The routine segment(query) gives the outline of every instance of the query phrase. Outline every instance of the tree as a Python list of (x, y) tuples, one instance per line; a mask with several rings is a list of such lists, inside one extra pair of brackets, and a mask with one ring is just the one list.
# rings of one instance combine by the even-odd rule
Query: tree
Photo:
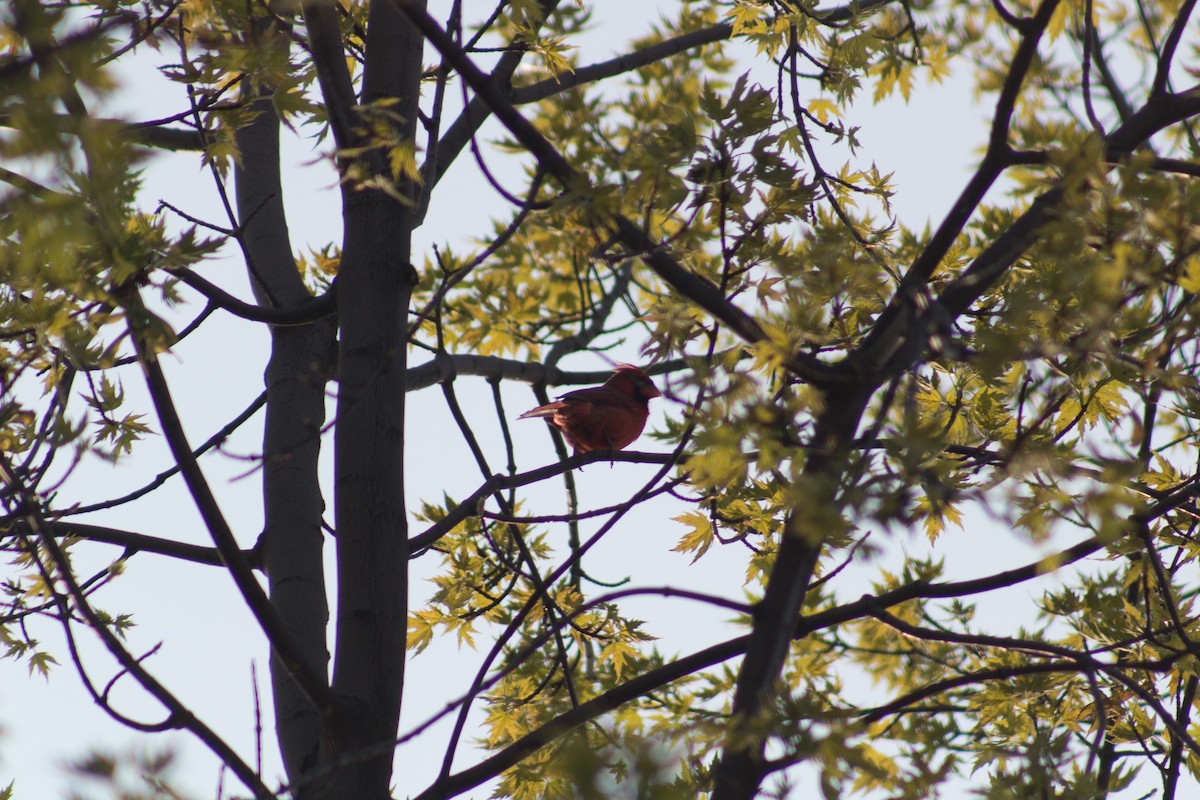
[[(4, 10), (2, 221), (4, 547), (12, 556), (2, 631), (10, 653), (46, 672), (56, 660), (35, 635), (42, 620), (62, 627), (77, 672), (106, 711), (130, 725), (187, 731), (225, 762), (249, 795), (311, 798), (456, 797), (497, 778), (500, 796), (782, 797), (799, 774), (815, 776), (826, 793), (925, 798), (973, 772), (986, 797), (1105, 797), (1158, 774), (1164, 798), (1200, 771), (1194, 728), (1200, 649), (1195, 597), (1198, 390), (1195, 297), (1200, 288), (1200, 139), (1195, 2), (928, 2), (686, 2), (611, 61), (573, 64), (570, 46), (605, 5), (531, 0), (430, 9), (415, 0), (331, 3), (174, 2), (58, 4), (18, 0)], [(187, 559), (228, 573), (270, 647), (272, 699), (287, 785), (278, 788), (177, 697), (149, 655), (129, 645), (130, 616), (97, 605), (127, 559)], [(949, 213), (923, 232), (891, 214), (892, 184), (859, 147), (858, 105), (969, 71), (992, 116), (981, 159)], [(543, 433), (508, 427), (507, 387), (596, 383), (614, 347), (643, 360), (674, 402), (641, 451), (570, 456), (555, 434), (557, 462), (518, 469), (514, 440)], [(163, 361), (223, 313), (261, 323), (271, 336), (263, 395), (202, 445), (191, 433)], [(662, 495), (683, 527), (678, 552), (741, 560), (747, 582), (698, 592), (674, 585), (603, 587), (589, 575), (590, 553), (636, 509)], [(443, 636), (476, 643), (485, 656), (476, 681), (454, 689), (456, 724), (441, 775), (424, 787), (393, 765), (403, 695), (430, 689), (406, 683), (406, 657)], [(899, 531), (920, 528), (937, 551), (978, 510), (1034, 541), (1073, 542), (1024, 567), (948, 578), (937, 558), (912, 557), (881, 571), (871, 594), (848, 598), (838, 577)], [(332, 148), (340, 180), (344, 239), (299, 256), (285, 220), (279, 137), (297, 130)], [(413, 252), (413, 237), (431, 206), (456, 202), (440, 183), (453, 164), (473, 162), (515, 208), (476, 252)], [(406, 396), (437, 387), (472, 454), (480, 478), (409, 507), (404, 466), (437, 461), (413, 450)], [(229, 518), (207, 476), (214, 447), (260, 413), (264, 529), (255, 543)], [(645, 594), (739, 616), (745, 633), (690, 653), (661, 653), (622, 602)], [(228, 203), (228, 221), (193, 219), (177, 201), (149, 210), (138, 190), (138, 166), (161, 150), (194, 154)], [(152, 47), (183, 104), (173, 117), (143, 123), (95, 113), (111, 85), (110, 66)], [(145, 501), (167, 480), (183, 481), (213, 543), (204, 547), (88, 518)], [(172, 470), (140, 491), (83, 506), (74, 474), (97, 456), (124, 468), (156, 436), (170, 448)], [(1005, 633), (976, 624), (974, 600), (1051, 573), (1062, 577)], [(130, 720), (109, 694), (117, 681), (137, 683), (162, 706), (162, 722)], [(254, 302), (240, 300), (205, 268), (232, 251), (249, 275)], [(614, 506), (581, 508), (580, 485), (593, 479), (625, 487)], [(500, 149), (520, 158), (524, 184), (514, 190), (485, 169)], [(562, 484), (567, 513), (527, 511), (533, 486)], [(435, 562), (437, 590), (427, 604), (410, 607), (412, 570)], [(100, 638), (116, 666), (85, 664), (74, 643), (85, 627)], [(76, 567), (81, 553), (117, 546), (121, 557), (90, 579)], [(456, 771), (454, 753), (473, 732), (489, 752)], [(867, 703), (843, 681), (856, 671), (887, 696)], [(484, 431), (503, 432), (504, 454), (479, 445)], [(137, 407), (124, 385), (144, 381), (149, 407)], [(328, 537), (337, 579), (326, 587), (322, 554)], [(495, 147), (478, 141), (488, 121), (504, 130)]]

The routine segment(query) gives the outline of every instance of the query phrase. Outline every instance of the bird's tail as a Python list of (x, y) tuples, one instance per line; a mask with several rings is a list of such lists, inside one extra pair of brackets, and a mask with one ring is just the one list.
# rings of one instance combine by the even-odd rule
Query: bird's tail
[(520, 415), (517, 419), (536, 418), (544, 418), (553, 416), (562, 406), (562, 403), (555, 402), (532, 409)]

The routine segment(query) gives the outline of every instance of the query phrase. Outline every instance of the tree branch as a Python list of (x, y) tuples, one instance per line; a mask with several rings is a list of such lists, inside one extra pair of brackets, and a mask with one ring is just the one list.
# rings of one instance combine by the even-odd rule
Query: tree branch
[[(406, 391), (416, 391), (464, 376), (482, 377), (492, 381), (504, 380), (555, 386), (600, 384), (611, 376), (611, 370), (583, 371), (569, 371), (541, 363), (520, 361), (493, 356), (482, 356), (467, 354), (440, 354), (430, 361), (410, 369), (406, 376)], [(689, 367), (685, 358), (676, 358), (647, 367), (645, 371), (652, 376), (672, 373)]]
[[(621, 55), (605, 61), (574, 69), (568, 72), (529, 85), (512, 88), (507, 96), (516, 105), (522, 105), (542, 100), (559, 93), (645, 67), (696, 48), (726, 40), (732, 37), (733, 25), (728, 22), (720, 22), (704, 28), (684, 33), (634, 52)], [(816, 10), (809, 13), (821, 23), (837, 23), (865, 13), (878, 7), (892, 3), (897, 0), (864, 0), (860, 3), (837, 6), (826, 11)]]
[(927, 303), (928, 282), (992, 185), (1008, 164), (1008, 131), (1018, 95), (1035, 56), (1040, 41), (1060, 0), (1043, 0), (1034, 17), (1024, 20), (1020, 27), (1022, 34), (996, 104), (986, 153), (980, 165), (950, 210), (904, 276), (897, 290), (850, 361), (865, 365), (867, 372), (875, 372), (898, 353), (913, 349), (909, 324)]
[(157, 149), (175, 152), (203, 151), (205, 145), (205, 137), (202, 132), (187, 128), (177, 128), (154, 125), (147, 125), (126, 123), (121, 136), (134, 143)]
[[(1062, 187), (1055, 187), (1037, 197), (1027, 210), (968, 266), (966, 270), (943, 290), (935, 303), (923, 316), (921, 324), (930, 325), (937, 313), (952, 320), (964, 312), (993, 285), (1035, 240), (1042, 225), (1049, 220), (1063, 194)], [(1200, 90), (1191, 92), (1153, 97), (1124, 123), (1110, 134), (1107, 141), (1106, 158), (1111, 159), (1132, 153), (1158, 131), (1200, 113)], [(911, 360), (893, 360), (888, 370), (906, 369)]]
[(1112, 70), (1103, 48), (1103, 41), (1096, 26), (1092, 25), (1086, 29), (1084, 34), (1092, 38), (1091, 49), (1094, 61), (1102, 83), (1117, 112), (1122, 123), (1132, 116), (1133, 110), (1125, 93)]
[(544, 359), (546, 366), (554, 366), (565, 356), (582, 350), (603, 333), (606, 324), (616, 303), (627, 291), (632, 278), (632, 263), (626, 263), (617, 268), (616, 277), (612, 285), (591, 310), (589, 325), (578, 333), (556, 341), (549, 349)]
[[(93, 512), (110, 508), (136, 500), (160, 487), (171, 477), (180, 472), (181, 466), (177, 464), (160, 473), (149, 483), (134, 491), (114, 499), (54, 512), (59, 518)], [(192, 451), (192, 458), (196, 459), (223, 441), (262, 408), (266, 400), (266, 391), (257, 397), (236, 417), (218, 431), (201, 445)]]
[[(434, 161), (421, 171), (426, 177), (427, 184), (426, 191), (431, 191), (490, 115), (489, 105), (478, 95), (468, 102), (465, 108), (436, 143), (431, 143), (429, 158)], [(502, 55), (494, 67), (488, 80), (502, 92), (509, 86), (512, 78), (524, 57), (525, 49), (518, 47), (509, 47)], [(541, 0), (543, 18), (551, 13), (561, 0)], [(443, 58), (453, 65), (443, 52)]]
[[(513, 104), (520, 105), (536, 102), (583, 85), (593, 83), (644, 67), (696, 48), (728, 39), (732, 36), (733, 25), (726, 21), (668, 39), (635, 52), (621, 55), (605, 61), (575, 69), (535, 83), (511, 89), (508, 96)], [(871, 6), (894, 0), (869, 0)]]
[[(109, 527), (76, 522), (46, 521), (42, 532), (59, 538), (76, 537), (88, 541), (116, 545), (126, 549), (121, 558), (127, 558), (139, 552), (153, 553), (204, 565), (219, 566), (223, 564), (217, 549), (137, 533)], [(254, 567), (258, 566), (258, 553), (254, 550), (243, 550), (242, 557)], [(19, 525), (13, 529), (20, 531), (24, 529)], [(23, 530), (27, 533), (33, 533), (28, 529)]]
[(1151, 97), (1167, 93), (1169, 86), (1170, 69), (1174, 60), (1175, 52), (1180, 42), (1196, 4), (1196, 0), (1184, 0), (1177, 12), (1163, 45), (1150, 91)]
[(349, 148), (355, 140), (354, 127), (356, 99), (342, 44), (337, 6), (325, 0), (305, 0), (301, 4), (301, 9), (308, 33), (313, 60), (334, 139), (339, 148)]
[[(1146, 168), (1148, 169), (1200, 178), (1200, 163), (1193, 161), (1175, 158), (1155, 157)], [(1009, 164), (1013, 166), (1047, 166), (1051, 164), (1053, 152), (1037, 150), (1013, 150), (1009, 158)], [(1114, 152), (1106, 152), (1105, 157), (1107, 162), (1115, 167), (1126, 161), (1127, 155)]]
[(588, 464), (602, 462), (661, 464), (671, 463), (674, 457), (671, 453), (643, 453), (632, 451), (609, 452), (605, 451), (594, 451), (573, 456), (564, 461), (514, 475), (496, 475), (485, 481), (478, 489), (448, 512), (444, 517), (421, 533), (410, 539), (411, 552), (414, 557), (435, 543), (459, 524), (470, 517), (479, 515), (479, 508), (487, 497), (501, 490), (515, 488), (539, 482)]
[(0, 83), (21, 78), (27, 78), (40, 59), (55, 55), (59, 52), (83, 44), (90, 44), (114, 29), (122, 25), (135, 25), (141, 18), (135, 11), (120, 11), (96, 24), (58, 39), (39, 51), (28, 56), (12, 57), (0, 62)]
[(168, 271), (174, 276), (222, 309), (242, 319), (280, 326), (291, 326), (306, 325), (332, 315), (335, 310), (333, 288), (321, 295), (305, 300), (294, 306), (277, 308), (243, 301), (186, 267)]

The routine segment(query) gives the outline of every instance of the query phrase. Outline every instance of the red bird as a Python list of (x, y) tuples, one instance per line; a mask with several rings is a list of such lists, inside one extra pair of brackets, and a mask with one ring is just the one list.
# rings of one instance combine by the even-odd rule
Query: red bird
[(520, 415), (519, 419), (540, 417), (559, 430), (577, 454), (598, 451), (614, 451), (623, 449), (639, 437), (648, 418), (648, 400), (662, 395), (651, 380), (640, 368), (627, 364), (618, 364), (613, 374), (602, 386), (576, 390), (561, 396), (557, 401), (535, 408)]

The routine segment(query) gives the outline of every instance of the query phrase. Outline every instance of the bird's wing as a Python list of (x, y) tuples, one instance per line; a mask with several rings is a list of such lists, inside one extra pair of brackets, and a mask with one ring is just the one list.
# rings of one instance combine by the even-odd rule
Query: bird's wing
[(591, 411), (592, 404), (585, 401), (571, 401), (564, 398), (535, 408), (521, 414), (517, 419), (533, 418), (574, 417), (582, 414), (585, 415)]
[(563, 395), (559, 398), (558, 403), (571, 405), (584, 404), (599, 406), (620, 407), (629, 408), (638, 406), (638, 402), (632, 397), (618, 390), (604, 386), (598, 386), (576, 390)]
[(553, 417), (552, 422), (568, 435), (573, 445), (581, 452), (597, 450), (620, 450), (637, 438), (643, 429), (647, 416), (647, 410), (634, 404), (612, 404), (576, 402), (568, 403)]
[(640, 407), (636, 399), (608, 387), (600, 386), (576, 390), (562, 395), (558, 400), (532, 409), (520, 415), (518, 419), (556, 416), (573, 418), (591, 414), (594, 408), (610, 408), (633, 409)]

